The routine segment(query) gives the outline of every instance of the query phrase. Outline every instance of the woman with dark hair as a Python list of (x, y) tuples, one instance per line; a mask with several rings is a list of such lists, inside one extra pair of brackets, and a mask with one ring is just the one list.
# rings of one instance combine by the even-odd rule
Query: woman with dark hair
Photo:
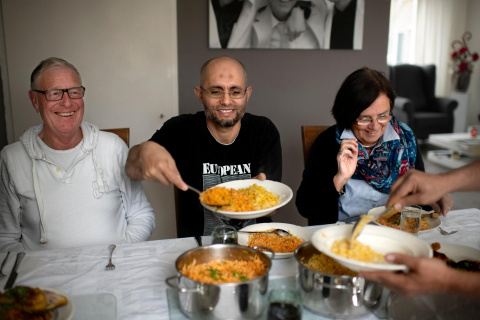
[[(424, 170), (424, 164), (413, 132), (407, 125), (399, 121), (392, 115), (395, 93), (390, 83), (383, 74), (377, 71), (364, 67), (352, 73), (345, 79), (336, 96), (332, 111), (337, 124), (324, 131), (313, 143), (296, 199), (296, 205), (301, 215), (307, 218), (310, 225), (334, 223), (367, 213), (370, 209), (385, 205), (388, 199), (391, 185), (401, 176), (411, 169)], [(447, 194), (436, 203), (431, 205), (435, 211), (446, 215), (453, 202)]]

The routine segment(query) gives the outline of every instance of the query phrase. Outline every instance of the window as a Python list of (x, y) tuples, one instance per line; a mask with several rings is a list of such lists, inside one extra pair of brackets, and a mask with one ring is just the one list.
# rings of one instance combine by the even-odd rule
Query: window
[(413, 63), (414, 55), (413, 49), (414, 47), (417, 0), (391, 0), (390, 26), (389, 31), (389, 38), (387, 60), (388, 65), (393, 65), (405, 63)]

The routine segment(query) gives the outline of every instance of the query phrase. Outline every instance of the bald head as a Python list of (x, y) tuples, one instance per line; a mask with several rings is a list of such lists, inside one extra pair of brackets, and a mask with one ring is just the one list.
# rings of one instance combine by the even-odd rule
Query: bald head
[(203, 64), (200, 71), (200, 86), (203, 86), (207, 79), (209, 69), (213, 66), (215, 66), (221, 64), (227, 64), (236, 67), (240, 68), (243, 72), (244, 78), (244, 82), (245, 88), (247, 85), (247, 74), (245, 66), (238, 60), (230, 57), (228, 56), (220, 56), (210, 59)]

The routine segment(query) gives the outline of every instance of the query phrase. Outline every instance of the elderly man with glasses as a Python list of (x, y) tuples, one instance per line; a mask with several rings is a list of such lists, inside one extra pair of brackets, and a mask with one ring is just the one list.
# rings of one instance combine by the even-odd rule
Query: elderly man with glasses
[(43, 124), (29, 129), (21, 136), (19, 141), (5, 147), (1, 152), (0, 171), (0, 251), (25, 251), (144, 241), (148, 240), (155, 226), (155, 218), (151, 207), (139, 182), (131, 182), (124, 169), (128, 151), (126, 144), (117, 136), (111, 133), (102, 132), (94, 125), (83, 121), (85, 88), (82, 84), (80, 75), (76, 68), (65, 60), (57, 58), (48, 58), (40, 63), (32, 72), (29, 96), (34, 108), (43, 120)]
[[(319, 135), (312, 145), (310, 153), (303, 175), (303, 179), (297, 194), (296, 205), (301, 215), (308, 218), (310, 225), (334, 223), (338, 221), (353, 219), (375, 207), (384, 206), (387, 202), (392, 184), (410, 169), (424, 170), (424, 165), (414, 133), (407, 125), (399, 121), (392, 115), (395, 93), (390, 83), (382, 73), (365, 67), (353, 72), (345, 79), (336, 96), (332, 110), (333, 115), (337, 123)], [(445, 215), (454, 203), (447, 194), (440, 201), (431, 204), (434, 210)], [(317, 200), (320, 195), (323, 201)]]
[[(195, 87), (195, 94), (199, 102), (204, 105), (204, 110), (193, 114), (185, 114), (170, 119), (154, 134), (150, 140), (134, 147), (130, 151), (126, 166), (127, 172), (132, 179), (153, 181), (168, 185), (172, 183), (181, 190), (187, 191), (187, 184), (200, 190), (204, 190), (226, 181), (255, 178), (280, 181), (282, 170), (282, 159), (279, 133), (274, 124), (267, 118), (244, 112), (253, 88), (248, 86), (245, 67), (238, 61), (225, 55), (208, 60), (202, 67), (200, 74), (200, 85)], [(255, 223), (255, 219), (249, 220), (233, 220), (204, 209), (199, 202), (198, 195), (193, 192), (178, 192), (177, 232), (180, 237), (210, 235), (216, 225), (228, 224), (238, 228)]]

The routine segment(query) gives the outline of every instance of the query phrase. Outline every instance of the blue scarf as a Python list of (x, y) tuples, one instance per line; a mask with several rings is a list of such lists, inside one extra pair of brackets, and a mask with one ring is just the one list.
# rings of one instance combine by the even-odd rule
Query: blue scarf
[[(411, 169), (415, 168), (417, 149), (415, 137), (412, 131), (408, 126), (392, 117), (389, 123), (401, 139), (384, 142), (373, 150), (369, 157), (365, 148), (359, 143), (358, 157), (356, 170), (352, 177), (353, 179), (364, 180), (376, 190), (385, 194), (389, 194), (391, 186), (397, 179)], [(337, 143), (341, 144), (339, 128), (337, 124), (336, 129), (336, 135)]]

